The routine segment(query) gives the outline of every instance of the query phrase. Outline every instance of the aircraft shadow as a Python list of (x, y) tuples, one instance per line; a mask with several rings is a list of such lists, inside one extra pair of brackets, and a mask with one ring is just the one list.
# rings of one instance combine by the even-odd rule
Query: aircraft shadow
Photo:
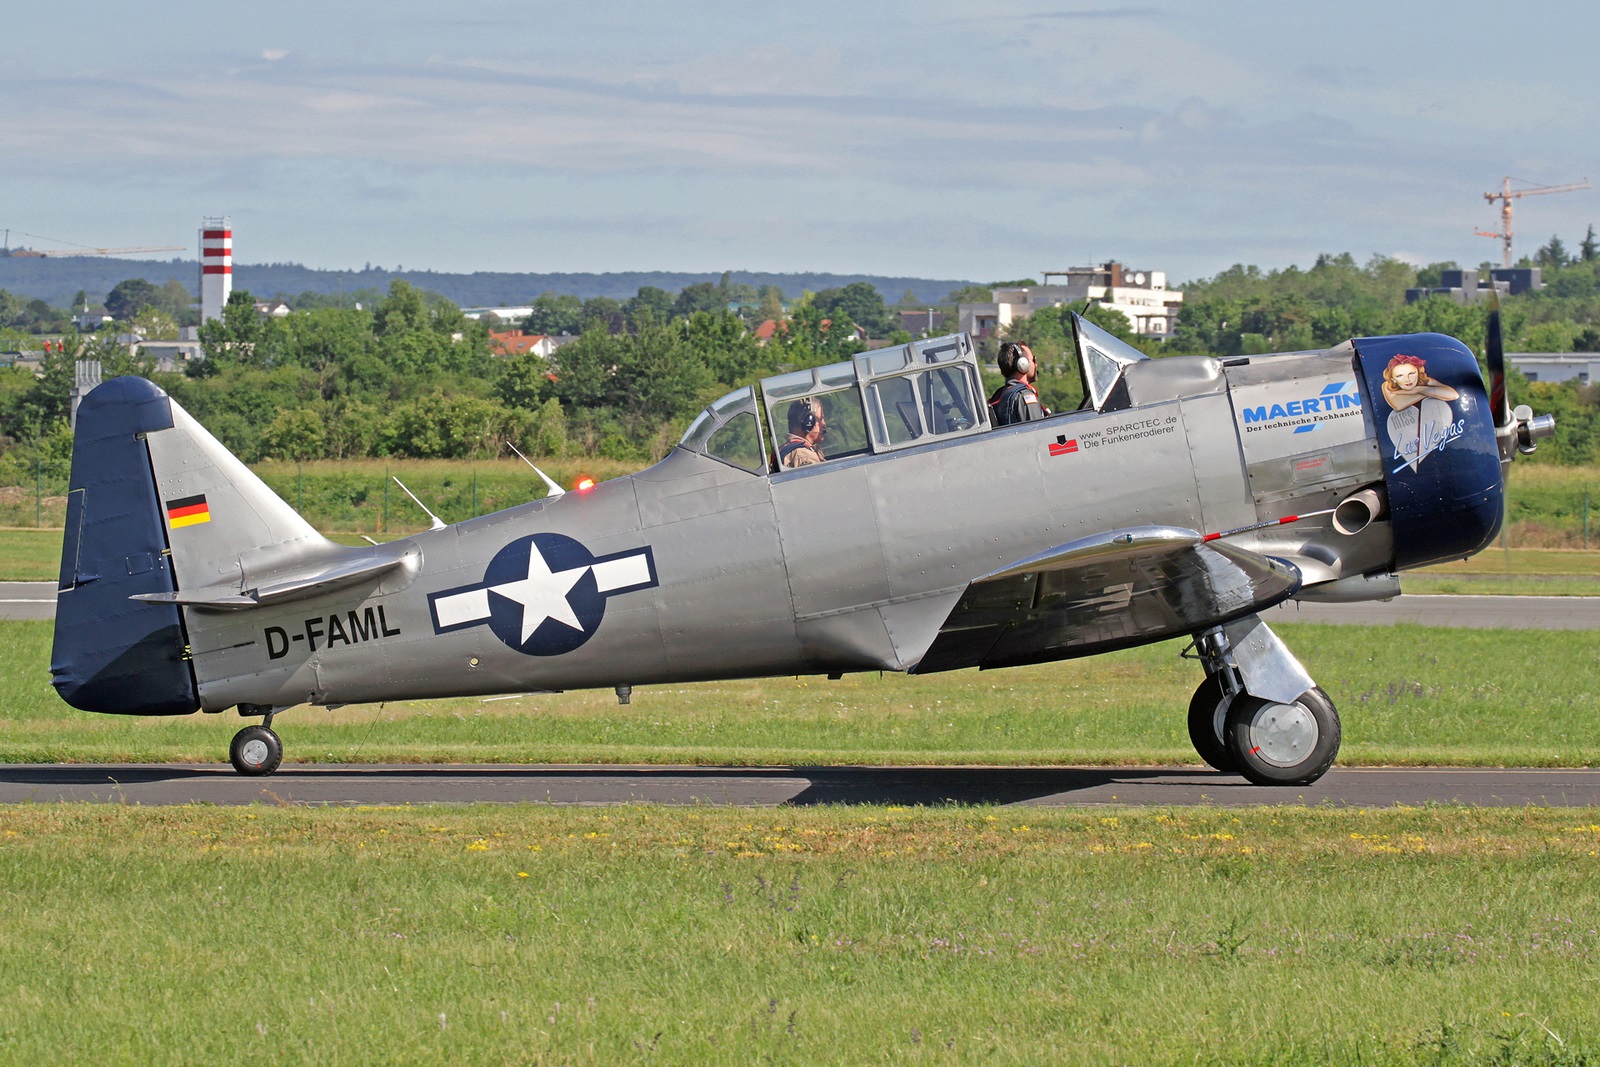
[[(986, 768), (816, 767), (794, 769), (810, 781), (810, 785), (787, 802), (797, 806), (832, 804), (976, 805), (1007, 804), (1118, 785), (1151, 784), (1154, 780), (1175, 777), (1172, 769), (1142, 768)], [(1242, 784), (1242, 778), (1197, 769), (1194, 774)], [(1183, 775), (1183, 789), (1192, 786), (1188, 772), (1177, 772)]]

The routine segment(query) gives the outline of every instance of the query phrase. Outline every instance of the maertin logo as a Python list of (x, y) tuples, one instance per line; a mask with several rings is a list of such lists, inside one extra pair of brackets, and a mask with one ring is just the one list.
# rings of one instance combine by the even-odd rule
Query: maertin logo
[(1243, 408), (1243, 419), (1247, 432), (1276, 426), (1293, 425), (1295, 434), (1311, 432), (1324, 421), (1360, 410), (1361, 399), (1354, 380), (1327, 384), (1318, 395), (1288, 402)]

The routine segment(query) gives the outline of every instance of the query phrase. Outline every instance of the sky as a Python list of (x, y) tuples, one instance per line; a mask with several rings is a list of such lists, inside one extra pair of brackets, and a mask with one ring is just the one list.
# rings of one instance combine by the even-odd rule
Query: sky
[[(1497, 211), (1482, 196), (1510, 175), (1516, 188), (1600, 178), (1600, 65), (1593, 57), (1600, 6), (1555, 0), (1518, 12), (1505, 3), (1345, 0), (1341, 4), (994, 0), (987, 3), (819, 1), (781, 7), (707, 0), (691, 5), (513, 0), (455, 4), (283, 0), (267, 7), (172, 0), (157, 6), (65, 0), (8, 11), (7, 63), (0, 65), (0, 221), (13, 245), (194, 246), (202, 216), (231, 218), (238, 262), (471, 271), (817, 271), (999, 281), (1115, 259), (1180, 280), (1209, 277), (1235, 263), (1308, 267), (1324, 251), (1429, 262), (1498, 260)], [(1517, 200), (1517, 253), (1531, 253), (1556, 233), (1573, 249), (1600, 213), (1600, 189)]]

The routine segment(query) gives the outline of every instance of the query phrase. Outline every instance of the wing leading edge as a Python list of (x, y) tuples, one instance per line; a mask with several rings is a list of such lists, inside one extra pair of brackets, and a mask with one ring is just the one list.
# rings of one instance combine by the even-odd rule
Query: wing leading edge
[(967, 667), (994, 668), (1085, 656), (1195, 632), (1257, 612), (1287, 599), (1300, 588), (1301, 574), (1292, 564), (1215, 540), (1206, 542), (1196, 530), (1166, 526), (1142, 526), (1113, 531), (1064, 544), (972, 581), (912, 673), (930, 673)]

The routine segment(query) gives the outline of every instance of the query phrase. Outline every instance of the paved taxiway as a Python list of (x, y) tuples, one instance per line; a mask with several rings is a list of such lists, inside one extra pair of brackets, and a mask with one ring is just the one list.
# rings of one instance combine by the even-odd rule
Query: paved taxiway
[[(1600, 597), (1403, 595), (1391, 601), (1348, 604), (1288, 603), (1263, 614), (1269, 622), (1340, 623), (1378, 625), (1406, 622), (1449, 627), (1530, 629), (1600, 629)], [(53, 619), (56, 582), (0, 582), (0, 619)]]
[(54, 619), (57, 582), (0, 582), (0, 619), (11, 620), (25, 620)]
[(1432, 803), (1483, 806), (1600, 806), (1600, 769), (1336, 768), (1310, 787), (1256, 788), (1237, 776), (1189, 768), (870, 768), (866, 767), (746, 768), (527, 765), (523, 766), (293, 766), (267, 778), (247, 778), (219, 765), (0, 765), (0, 803), (69, 801), (138, 804), (410, 805), (440, 803), (544, 803), (556, 805), (610, 805), (636, 803), (765, 807), (822, 804), (944, 804), (1248, 806), (1291, 804), (1379, 807)]

